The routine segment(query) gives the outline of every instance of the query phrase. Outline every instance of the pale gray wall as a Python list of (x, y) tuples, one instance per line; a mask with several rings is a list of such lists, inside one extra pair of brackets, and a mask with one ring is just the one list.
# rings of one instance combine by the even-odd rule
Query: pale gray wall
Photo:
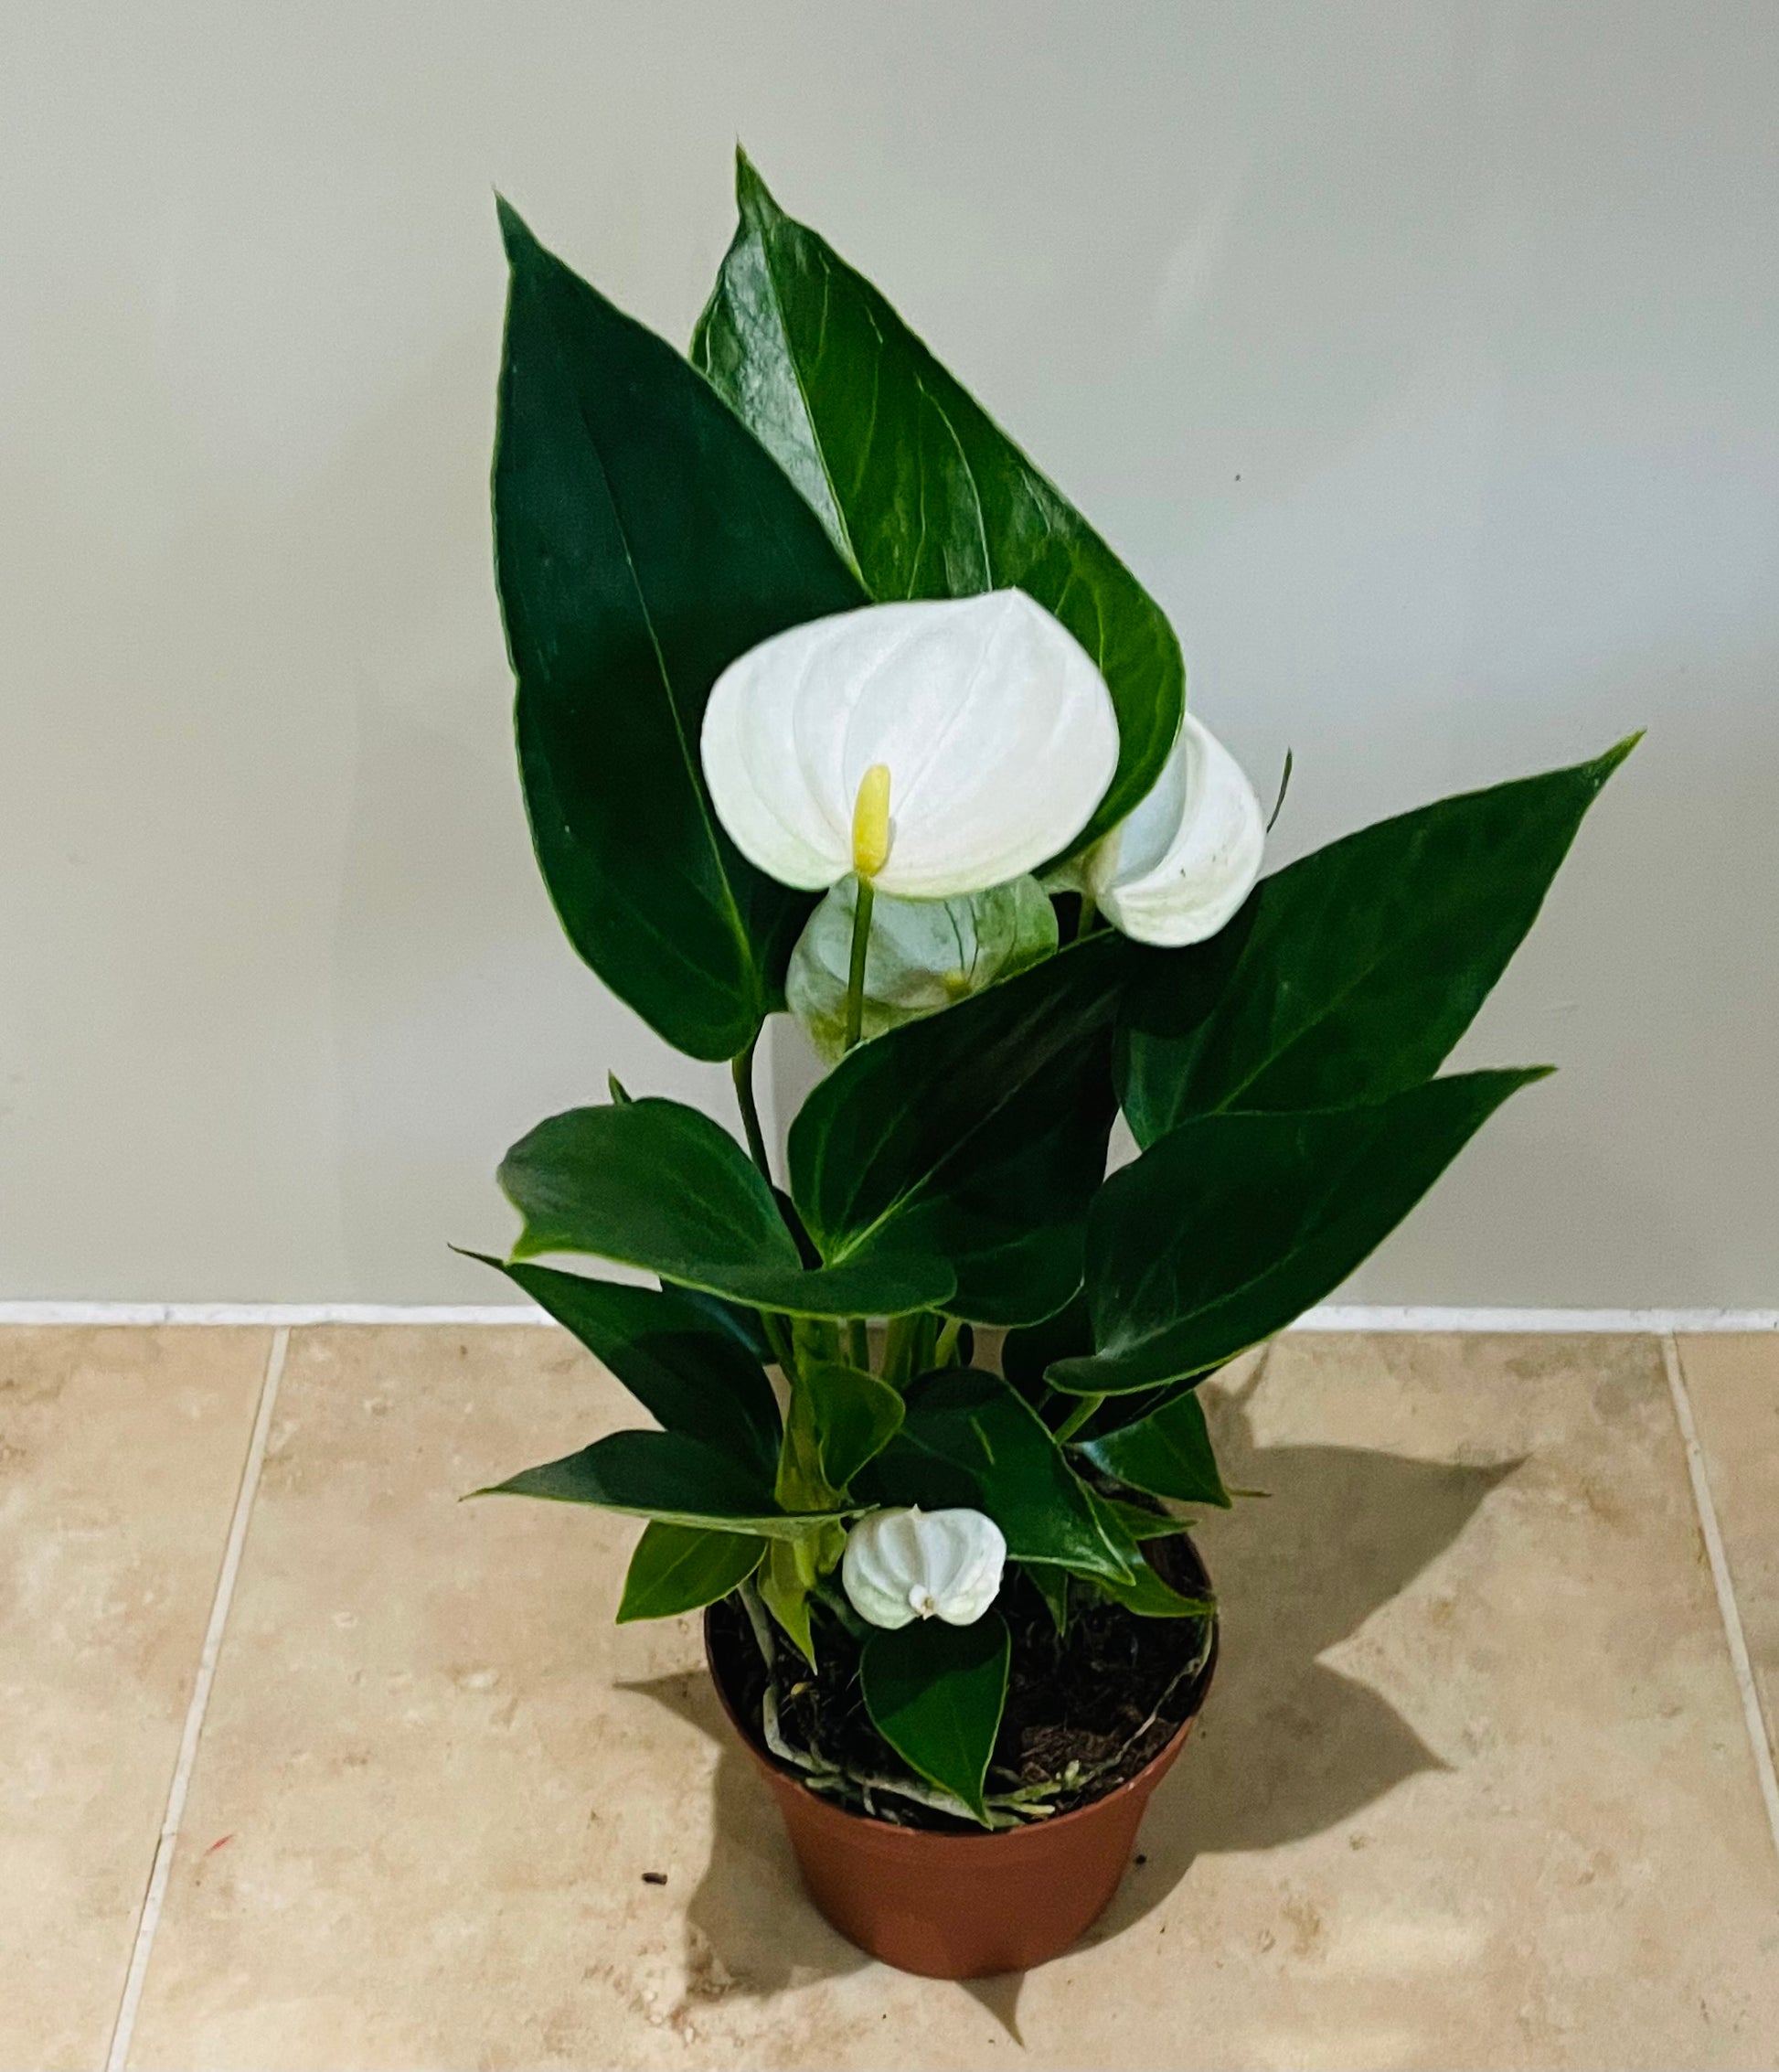
[(721, 1092), (719, 1076), (677, 1063), (573, 961), (534, 879), (508, 749), (508, 687), (488, 569), (485, 483), (503, 281), (490, 188), (628, 307), (683, 339), (727, 238), (730, 148), (742, 136), (782, 197), (867, 269), (1115, 540), (1177, 619), (1199, 709), (1270, 792), (1287, 742), (1298, 756), (1281, 854), (1441, 792), (1584, 755), (1645, 721), (1652, 737), (1612, 790), (1466, 1057), (1565, 1068), (1507, 1111), (1352, 1292), (1395, 1302), (1771, 1305), (1775, 1295), (1775, 801), (1779, 799), (1779, 7), (1626, 0), (1598, 5), (1471, 4), (808, 5), (177, 5), (14, 6), (0, 31), (0, 1295), (48, 1298), (487, 1299), (502, 1291), (444, 1248), (507, 1233), (489, 1173), (508, 1138), (618, 1072), (636, 1089)]

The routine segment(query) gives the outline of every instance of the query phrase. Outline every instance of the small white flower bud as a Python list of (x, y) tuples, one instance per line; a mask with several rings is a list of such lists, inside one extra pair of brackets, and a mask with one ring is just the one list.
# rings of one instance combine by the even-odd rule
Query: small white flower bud
[(851, 1528), (842, 1565), (842, 1579), (848, 1598), (862, 1618), (879, 1628), (899, 1629), (917, 1618), (937, 1618), (953, 1626), (972, 1625), (988, 1608), (998, 1592), (1007, 1554), (1005, 1538), (991, 1518), (975, 1510), (960, 1508), (927, 1512), (915, 1507), (879, 1510)]

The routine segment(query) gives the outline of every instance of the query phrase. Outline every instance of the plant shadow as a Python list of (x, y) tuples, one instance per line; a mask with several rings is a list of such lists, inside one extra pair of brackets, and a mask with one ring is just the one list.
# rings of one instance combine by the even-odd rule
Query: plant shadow
[[(1484, 1500), (1519, 1463), (1439, 1463), (1353, 1447), (1256, 1444), (1250, 1407), (1264, 1365), (1241, 1389), (1204, 1391), (1220, 1463), (1231, 1486), (1262, 1490), (1198, 1535), (1217, 1584), (1225, 1637), (1213, 1688), (1185, 1757), (1157, 1793), (1139, 1836), (1138, 1863), (1086, 1941), (1094, 1945), (1119, 1934), (1166, 1898), (1200, 1854), (1262, 1851), (1311, 1837), (1349, 1818), (1416, 1773), (1447, 1767), (1382, 1695), (1317, 1661), (1401, 1591), (1457, 1538)], [(769, 1795), (734, 1739), (702, 1671), (629, 1684), (709, 1735), (719, 1744), (712, 1858), (688, 1904), (686, 1919), (687, 1990), (698, 1997), (769, 1996), (815, 1979), (843, 1976), (868, 1960), (828, 1927), (802, 1896), (794, 1862)], [(965, 1983), (1017, 2044), (1020, 1974)]]

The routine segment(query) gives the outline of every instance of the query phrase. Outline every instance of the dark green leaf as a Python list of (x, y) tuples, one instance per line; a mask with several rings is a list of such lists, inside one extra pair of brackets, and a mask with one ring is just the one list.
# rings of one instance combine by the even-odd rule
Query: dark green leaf
[(1137, 1616), (1150, 1618), (1209, 1617), (1217, 1609), (1214, 1597), (1181, 1596), (1166, 1584), (1139, 1554), (1136, 1560), (1135, 1580), (1125, 1585), (1098, 1579), (1097, 1586), (1107, 1596)]
[(616, 1623), (671, 1617), (698, 1609), (729, 1594), (756, 1570), (769, 1543), (756, 1536), (653, 1522), (647, 1524), (631, 1559)]
[(681, 1300), (698, 1310), (708, 1323), (753, 1354), (762, 1365), (772, 1365), (777, 1357), (767, 1339), (759, 1315), (753, 1308), (701, 1289), (683, 1288), (676, 1290)]
[(472, 1254), (504, 1273), (586, 1346), (666, 1429), (680, 1432), (719, 1449), (756, 1459), (770, 1472), (777, 1461), (781, 1426), (777, 1404), (761, 1362), (684, 1295), (607, 1283), (534, 1265), (512, 1264)]
[(1058, 1636), (1065, 1636), (1068, 1629), (1070, 1606), (1070, 1577), (1066, 1570), (1042, 1564), (1024, 1565), (1024, 1571), (1043, 1599)]
[(699, 375), (662, 340), (621, 313), (544, 249), (504, 202), (499, 210), (511, 272), (494, 483), (498, 582), (518, 694), (517, 722), (521, 770), (538, 860), (567, 934), (594, 971), (671, 1042), (697, 1058), (722, 1059), (740, 1053), (778, 1003), (789, 952), (813, 901), (759, 874), (734, 849), (710, 812), (698, 754), (702, 717), (711, 683), (730, 660), (783, 627), (861, 604), (864, 594), (781, 469)]
[(838, 1362), (804, 1362), (798, 1373), (797, 1391), (810, 1406), (817, 1455), (825, 1479), (835, 1490), (844, 1490), (868, 1462), (879, 1454), (903, 1424), (904, 1400), (896, 1389), (872, 1374)]
[(938, 1619), (919, 1619), (901, 1629), (874, 1632), (860, 1655), (860, 1681), (867, 1709), (882, 1737), (917, 1774), (959, 1799), (986, 1825), (983, 1786), (1005, 1703), (1011, 1643), (1004, 1621), (993, 1609), (971, 1625), (956, 1628)]
[(1049, 1373), (1053, 1385), (1081, 1394), (1126, 1394), (1202, 1373), (1276, 1331), (1337, 1286), (1405, 1215), (1496, 1107), (1549, 1068), (1470, 1073), (1435, 1080), (1370, 1106), (1294, 1114), (1216, 1113), (1185, 1123), (1107, 1181), (1089, 1217), (1087, 1287), (1097, 1352), (1060, 1362)]
[(1130, 1487), (1166, 1500), (1229, 1507), (1231, 1501), (1219, 1471), (1204, 1412), (1196, 1393), (1185, 1389), (1140, 1419), (1104, 1435), (1079, 1441), (1078, 1450), (1102, 1470)]
[(555, 1252), (583, 1252), (645, 1268), (671, 1281), (772, 1309), (815, 1316), (897, 1313), (944, 1302), (952, 1293), (953, 1273), (942, 1261), (903, 1241), (890, 1256), (886, 1246), (860, 1242), (843, 1263), (817, 1271), (806, 1271), (767, 1185), (731, 1137), (708, 1116), (678, 1103), (650, 1097), (623, 1106), (575, 1109), (543, 1122), (508, 1152), (498, 1173), (501, 1186), (526, 1221), (513, 1256), (520, 1260)]
[(1191, 1531), (1191, 1521), (1152, 1511), (1141, 1506), (1116, 1499), (1102, 1497), (1100, 1501), (1102, 1511), (1110, 1513), (1123, 1533), (1138, 1545), (1152, 1540), (1178, 1536)]
[(1014, 1560), (1062, 1565), (1079, 1573), (1122, 1579), (1130, 1573), (1096, 1516), (1091, 1494), (1073, 1472), (1048, 1428), (1015, 1390), (1001, 1378), (977, 1370), (945, 1370), (924, 1377), (910, 1390), (902, 1429), (871, 1465), (868, 1487), (885, 1504), (979, 1509), (996, 1522)]
[(476, 1494), (507, 1493), (591, 1505), (680, 1525), (790, 1539), (819, 1533), (834, 1514), (783, 1513), (757, 1469), (676, 1432), (621, 1431), (561, 1459), (530, 1469)]
[(1438, 802), (1369, 828), (1311, 854), (1262, 882), (1251, 899), (1232, 972), (1214, 976), (1216, 995), (1169, 1031), (1141, 1016), (1122, 1047), (1123, 1103), (1139, 1143), (1152, 1143), (1187, 1117), (1222, 1109), (1303, 1110), (1378, 1100), (1429, 1078), (1462, 1035), (1527, 932), (1590, 804), (1635, 744), (1635, 736), (1592, 762)]
[(956, 1272), (956, 1290), (942, 1306), (981, 1323), (1026, 1323), (1057, 1310), (1079, 1287), (1085, 1209), (1103, 1178), (1113, 1104), (1109, 1079), (1110, 1028), (1130, 947), (1110, 934), (1094, 937), (987, 991), (857, 1047), (811, 1094), (789, 1132), (791, 1192), (830, 1270), (864, 1251), (944, 1257)]
[(1147, 793), (1177, 732), (1184, 703), (1184, 671), (1177, 642), (1164, 615), (1116, 555), (933, 357), (876, 289), (809, 230), (782, 214), (745, 156), (738, 155), (739, 229), (693, 342), (693, 356), (796, 483), (876, 600), (962, 596), (1009, 586), (1024, 590), (1071, 631), (1105, 676), (1118, 713), (1122, 749), (1113, 784), (1077, 847), (1115, 825)]
[(1003, 1340), (1000, 1365), (1004, 1377), (1034, 1406), (1039, 1405), (1049, 1390), (1045, 1373), (1050, 1365), (1064, 1359), (1090, 1355), (1093, 1349), (1092, 1327), (1084, 1293), (1078, 1293), (1064, 1308), (1037, 1324), (1009, 1330)]

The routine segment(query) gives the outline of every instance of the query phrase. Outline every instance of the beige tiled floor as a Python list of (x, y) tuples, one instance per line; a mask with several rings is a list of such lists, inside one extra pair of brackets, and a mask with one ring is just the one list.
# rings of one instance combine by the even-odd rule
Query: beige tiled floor
[[(1156, 1804), (1127, 1885), (1091, 1944), (1036, 1974), (965, 1990), (868, 1964), (807, 1910), (764, 1794), (723, 1736), (689, 1626), (612, 1627), (626, 1526), (596, 1514), (504, 1500), (459, 1504), (459, 1492), (624, 1419), (623, 1398), (594, 1365), (552, 1331), (347, 1328), (295, 1332), (129, 2060), (138, 2067), (1771, 2066), (1779, 2056), (1779, 1869), (1656, 1340), (1291, 1337), (1215, 1398), (1230, 1479), (1270, 1490), (1202, 1535), (1226, 1605), (1226, 1653), (1200, 1732)], [(26, 1645), (6, 1661), (0, 1786), (0, 2064), (98, 2063), (117, 2003), (265, 1356), (263, 1333), (0, 1335), (0, 1543)], [(1679, 1350), (1769, 1720), (1779, 1684), (1779, 1338), (1685, 1340)]]
[(118, 2008), (266, 1364), (270, 1333), (251, 1330), (0, 1331), (0, 2066), (65, 2067), (102, 2063)]

